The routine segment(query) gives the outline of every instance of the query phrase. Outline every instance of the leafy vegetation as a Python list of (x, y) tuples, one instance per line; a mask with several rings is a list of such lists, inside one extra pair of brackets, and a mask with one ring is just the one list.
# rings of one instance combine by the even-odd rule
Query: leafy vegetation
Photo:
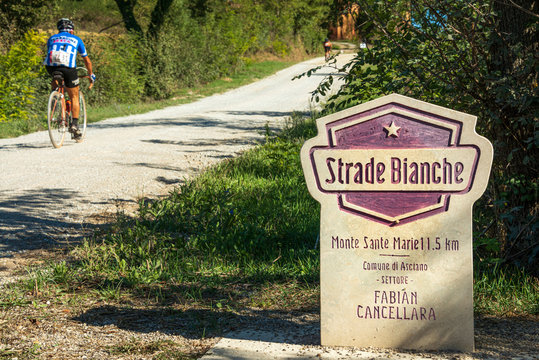
[(98, 82), (92, 91), (86, 93), (88, 103), (95, 107), (169, 99), (176, 97), (187, 88), (202, 85), (223, 77), (228, 77), (242, 71), (258, 54), (266, 53), (279, 58), (295, 59), (316, 51), (326, 32), (323, 28), (330, 0), (263, 1), (254, 3), (247, 0), (228, 2), (219, 1), (171, 0), (144, 1), (128, 0), (99, 0), (79, 1), (61, 0), (46, 8), (42, 8), (43, 1), (29, 0), (21, 2), (6, 1), (0, 7), (0, 24), (6, 24), (0, 31), (1, 46), (0, 51), (0, 84), (8, 86), (1, 94), (0, 122), (16, 122), (8, 127), (12, 133), (34, 131), (45, 123), (46, 99), (49, 89), (49, 76), (39, 65), (44, 57), (43, 52), (47, 35), (54, 34), (57, 18), (68, 17), (75, 21), (76, 32), (85, 42)]
[(0, 54), (5, 54), (8, 50), (11, 44), (19, 40), (30, 30), (34, 29), (35, 22), (40, 18), (46, 5), (46, 0), (3, 0), (0, 4)]
[[(397, 93), (473, 114), (478, 116), (478, 131), (493, 142), (495, 153), (494, 163), (487, 192), (475, 208), (476, 257), (485, 267), (500, 262), (526, 268), (537, 273), (539, 268), (538, 175), (539, 133), (537, 120), (539, 116), (537, 36), (539, 28), (537, 5), (534, 1), (512, 2), (492, 1), (430, 0), (394, 1), (390, 8), (385, 1), (368, 0), (344, 1), (350, 12), (354, 5), (358, 5), (357, 19), (362, 35), (369, 45), (366, 49), (359, 51), (355, 59), (344, 67), (346, 85), (330, 101), (326, 111), (335, 111), (391, 93)], [(313, 96), (324, 95), (333, 79), (328, 76)]]
[(39, 48), (44, 40), (44, 36), (35, 32), (28, 32), (23, 39), (15, 43), (5, 55), (0, 54), (0, 72), (2, 75), (0, 78), (0, 122), (4, 122), (21, 119), (27, 121), (36, 116), (32, 111), (32, 107), (37, 95), (36, 81), (43, 72), (40, 65), (42, 60), (39, 56)]

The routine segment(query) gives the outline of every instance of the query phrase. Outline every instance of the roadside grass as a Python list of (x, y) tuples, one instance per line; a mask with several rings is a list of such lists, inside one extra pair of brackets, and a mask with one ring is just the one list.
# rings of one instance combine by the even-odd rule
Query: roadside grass
[[(315, 247), (319, 223), (319, 205), (309, 195), (303, 181), (298, 154), (302, 141), (288, 142), (278, 138), (269, 137), (265, 145), (247, 152), (243, 156), (225, 161), (207, 170), (199, 177), (180, 186), (165, 199), (154, 201), (141, 200), (137, 219), (122, 218), (105, 233), (87, 241), (73, 252), (78, 263), (69, 271), (54, 269), (52, 275), (61, 273), (63, 278), (82, 279), (103, 294), (114, 297), (120, 292), (139, 293), (165, 301), (174, 294), (175, 300), (184, 303), (194, 302), (204, 306), (233, 307), (255, 304), (272, 307), (273, 301), (258, 302), (257, 293), (267, 293), (268, 286), (277, 286), (284, 297), (294, 301), (296, 289), (310, 289), (317, 283), (319, 264), (318, 253)], [(292, 307), (300, 308), (309, 302), (303, 302)], [(74, 282), (61, 280), (69, 287)]]
[[(204, 97), (216, 94), (254, 82), (271, 75), (278, 71), (293, 65), (296, 61), (270, 60), (261, 60), (257, 61), (246, 59), (245, 66), (232, 75), (215, 80), (209, 83), (192, 88), (181, 89), (173, 98), (167, 100), (130, 103), (118, 103), (100, 106), (95, 106), (91, 103), (87, 103), (87, 115), (89, 123), (100, 121), (109, 118), (138, 114), (167, 107), (193, 102)], [(9, 138), (47, 129), (46, 109), (44, 112), (31, 121), (21, 121), (13, 120), (9, 122), (0, 122), (0, 138)], [(38, 101), (42, 101), (45, 109), (48, 98), (48, 93), (40, 97)], [(84, 87), (88, 85), (84, 81), (83, 90), (87, 92)], [(99, 80), (94, 86), (99, 87)]]
[(518, 269), (495, 266), (489, 269), (485, 269), (480, 272), (476, 271), (474, 278), (474, 308), (476, 312), (484, 314), (504, 316), (539, 315), (539, 279), (533, 277)]
[(136, 338), (132, 338), (131, 340), (109, 348), (109, 353), (112, 355), (119, 355), (123, 356), (134, 355), (153, 355), (152, 359), (159, 360), (182, 360), (195, 359), (203, 355), (203, 351), (193, 354), (187, 354), (183, 352), (181, 346), (171, 341), (164, 340), (154, 341), (146, 343)]

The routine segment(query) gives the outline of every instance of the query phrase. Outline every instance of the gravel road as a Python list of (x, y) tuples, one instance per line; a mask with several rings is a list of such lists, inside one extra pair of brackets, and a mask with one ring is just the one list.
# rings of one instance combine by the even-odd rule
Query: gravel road
[[(319, 75), (292, 81), (293, 77), (323, 63), (323, 59), (319, 58), (298, 64), (255, 83), (189, 104), (171, 107), (143, 114), (110, 119), (89, 125), (85, 141), (79, 144), (69, 139), (60, 150), (51, 146), (47, 132), (40, 132), (12, 139), (0, 140), (0, 259), (13, 252), (44, 247), (75, 240), (93, 225), (92, 219), (101, 214), (125, 208), (141, 197), (154, 197), (165, 194), (175, 185), (213, 163), (233, 156), (262, 140), (265, 124), (276, 130), (293, 111), (310, 111), (310, 93), (323, 78)], [(343, 54), (338, 57), (340, 63), (347, 61), (352, 55)]]

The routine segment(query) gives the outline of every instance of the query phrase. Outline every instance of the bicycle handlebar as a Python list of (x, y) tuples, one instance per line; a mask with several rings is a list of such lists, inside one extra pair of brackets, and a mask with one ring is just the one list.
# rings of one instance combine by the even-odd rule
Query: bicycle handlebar
[[(94, 84), (95, 83), (90, 80), (90, 84), (88, 88), (88, 90), (91, 90)], [(90, 79), (90, 76), (86, 75), (84, 76), (80, 76), (80, 78), (86, 78)]]
[[(79, 76), (79, 78), (88, 78), (90, 80), (90, 84), (88, 89), (91, 90), (94, 84), (94, 82), (92, 82), (89, 75), (85, 75), (83, 76)], [(80, 70), (84, 70), (87, 74), (88, 70), (84, 67), (78, 67), (75, 69)]]

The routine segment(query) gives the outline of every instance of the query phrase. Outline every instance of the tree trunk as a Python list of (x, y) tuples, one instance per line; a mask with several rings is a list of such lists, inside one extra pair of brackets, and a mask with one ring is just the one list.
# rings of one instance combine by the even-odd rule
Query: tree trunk
[(151, 16), (151, 18), (147, 34), (149, 37), (156, 38), (162, 25), (164, 21), (165, 16), (173, 2), (173, 0), (158, 0), (158, 1), (153, 10)]
[(141, 36), (143, 35), (143, 31), (136, 19), (134, 15), (134, 8), (138, 0), (115, 0), (118, 7), (122, 16), (125, 27), (128, 32), (136, 33)]

